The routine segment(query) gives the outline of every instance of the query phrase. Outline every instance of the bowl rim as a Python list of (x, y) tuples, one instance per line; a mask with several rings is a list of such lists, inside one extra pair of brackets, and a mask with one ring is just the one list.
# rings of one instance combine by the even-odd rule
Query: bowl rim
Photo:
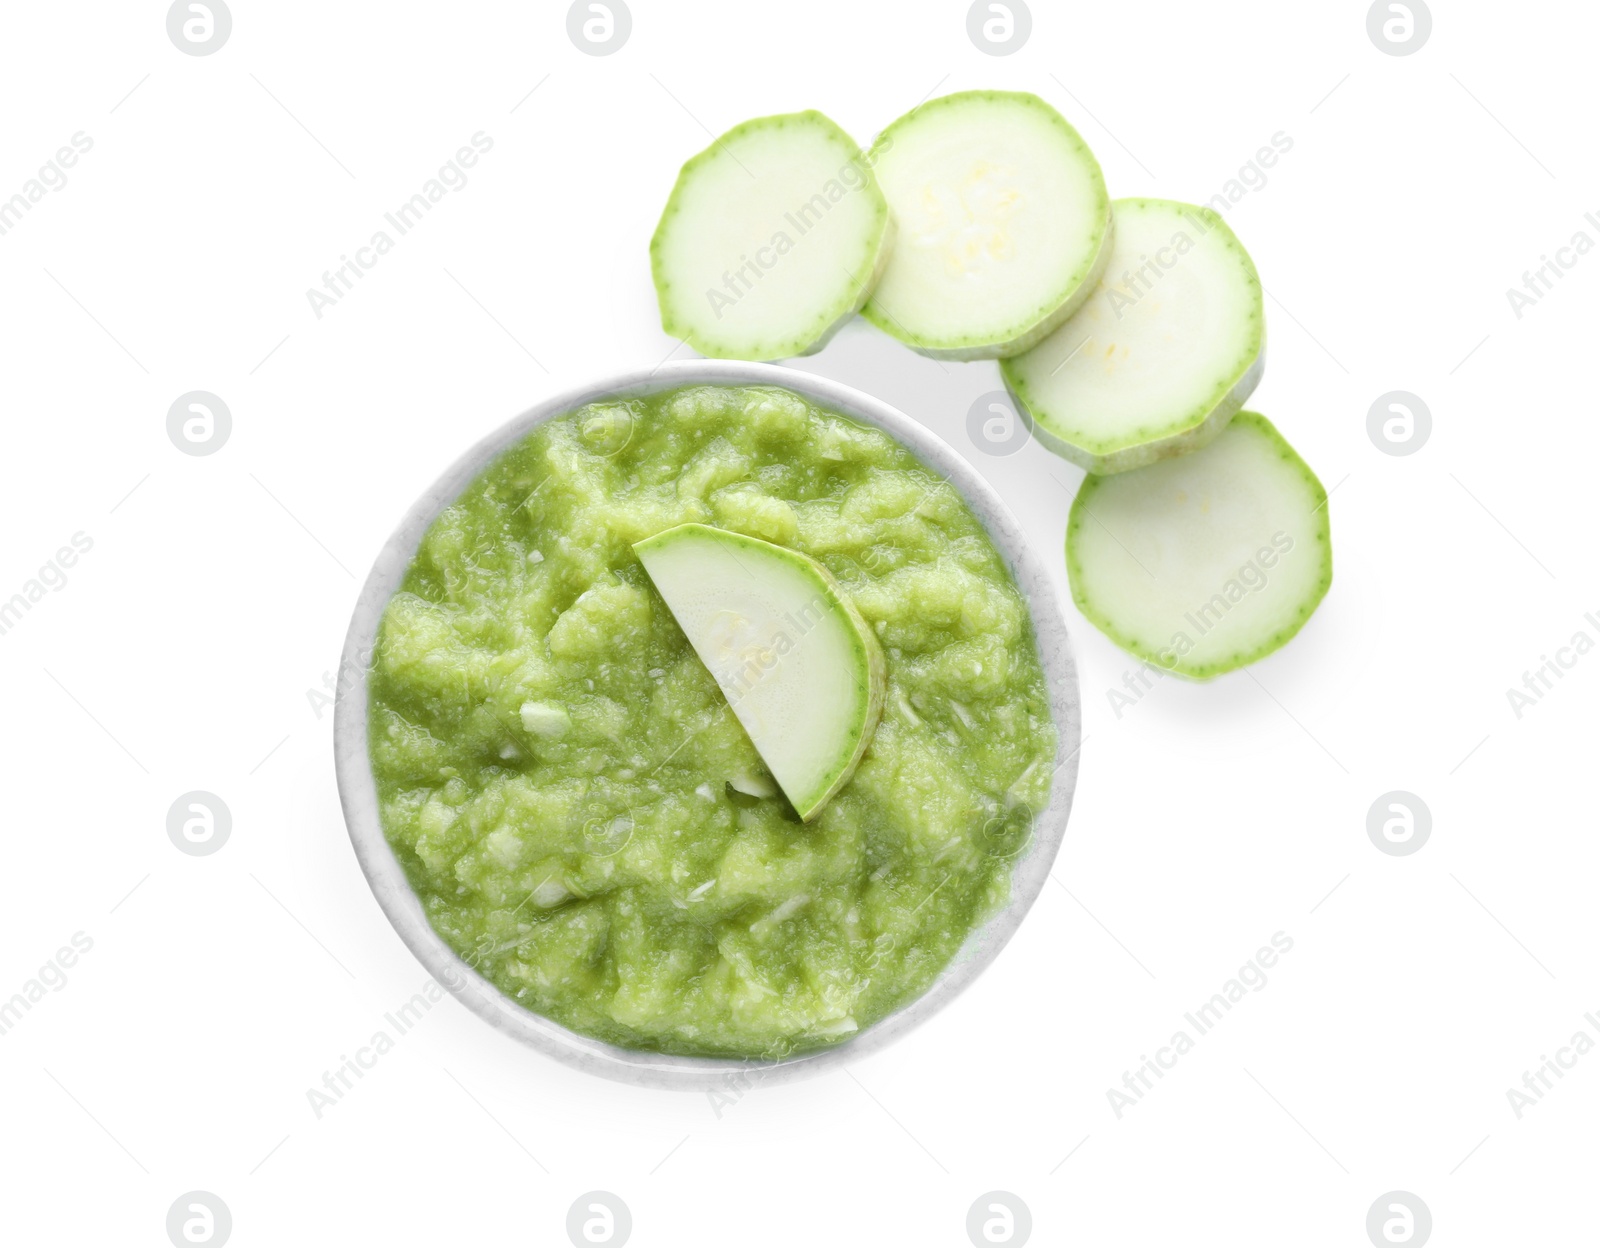
[[(406, 946), (436, 981), (482, 1019), (531, 1048), (574, 1068), (633, 1085), (673, 1089), (742, 1087), (823, 1072), (882, 1049), (944, 1008), (973, 982), (1012, 937), (1043, 887), (1066, 831), (1077, 777), (1081, 730), (1081, 705), (1075, 657), (1057, 591), (1017, 522), (982, 473), (929, 429), (885, 402), (831, 379), (776, 365), (696, 359), (625, 373), (547, 397), (481, 439), (461, 456), (416, 500), (381, 550), (360, 592), (347, 633), (336, 685), (334, 744), (338, 792), (355, 855), (381, 909)], [(382, 612), (398, 587), (428, 527), (497, 456), (549, 419), (596, 401), (642, 397), (695, 384), (781, 387), (856, 421), (885, 430), (958, 490), (987, 531), (1027, 601), (1059, 738), (1049, 805), (1034, 818), (1032, 839), (1014, 864), (1009, 903), (974, 930), (925, 992), (838, 1045), (774, 1061), (685, 1056), (622, 1048), (579, 1034), (531, 1011), (485, 980), (434, 931), (383, 831), (368, 750), (368, 669)]]

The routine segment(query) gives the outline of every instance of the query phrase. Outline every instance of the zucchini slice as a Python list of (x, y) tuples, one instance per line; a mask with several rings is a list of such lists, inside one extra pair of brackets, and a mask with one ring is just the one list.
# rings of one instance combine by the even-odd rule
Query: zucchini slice
[(1110, 255), (1110, 204), (1099, 165), (1078, 133), (1046, 102), (1026, 92), (974, 91), (945, 96), (920, 105), (885, 129), (868, 153), (898, 225), (896, 243), (885, 272), (862, 315), (923, 355), (958, 360), (1005, 357), (1025, 350), (1054, 330), (1091, 293)]
[[(804, 822), (810, 822), (849, 779), (876, 731), (885, 693), (886, 674), (882, 652), (870, 628), (827, 570), (806, 555), (756, 538), (691, 522), (674, 527), (633, 545), (656, 588), (703, 663), (711, 673), (760, 756)], [(760, 796), (761, 784), (734, 782), (741, 791)]]
[(1066, 559), (1075, 605), (1109, 639), (1152, 665), (1196, 679), (1208, 679), (1263, 658), (1286, 644), (1311, 616), (1332, 583), (1332, 561), (1327, 495), (1316, 476), (1265, 416), (1243, 411), (1206, 448), (1123, 474), (1085, 477), (1073, 504), (1067, 528)]
[(1122, 199), (1111, 204), (1116, 233), (1111, 260), (1094, 294), (1046, 340), (1001, 365), (1007, 388), (1033, 419), (1036, 436), (1050, 449), (1095, 474), (1117, 473), (1197, 449), (1218, 435), (1256, 387), (1264, 367), (1264, 323), (1262, 289), (1253, 262), (1228, 225), (1212, 210), (1166, 200)]
[(751, 119), (723, 135), (683, 166), (651, 242), (651, 259), (663, 328), (705, 356), (750, 360), (772, 360), (816, 351), (856, 313), (871, 292), (889, 255), (892, 224), (886, 201), (861, 150), (843, 130), (818, 111)]

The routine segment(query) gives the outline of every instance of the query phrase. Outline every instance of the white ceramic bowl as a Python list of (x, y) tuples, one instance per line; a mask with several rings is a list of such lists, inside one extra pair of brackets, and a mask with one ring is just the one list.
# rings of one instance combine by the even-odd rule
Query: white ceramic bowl
[[(342, 655), (334, 737), (338, 783), (346, 821), (358, 860), (383, 911), (403, 940), (433, 976), (473, 1012), (529, 1046), (576, 1068), (633, 1084), (677, 1088), (708, 1088), (751, 1079), (778, 1079), (827, 1070), (880, 1049), (904, 1035), (956, 998), (999, 953), (1041, 891), (1064, 834), (1075, 786), (1081, 727), (1077, 672), (1066, 627), (1054, 589), (1014, 519), (976, 469), (916, 421), (874, 398), (814, 375), (770, 365), (695, 360), (622, 376), (548, 399), (489, 435), (454, 463), (413, 506), (378, 557), (360, 595)], [(926, 993), (836, 1047), (772, 1062), (686, 1057), (625, 1049), (577, 1034), (524, 1008), (471, 969), (433, 930), (383, 832), (368, 750), (368, 669), (382, 612), (402, 580), (428, 526), (494, 458), (542, 422), (596, 400), (645, 395), (696, 383), (783, 386), (822, 406), (887, 431), (960, 491), (1007, 562), (1028, 603), (1060, 738), (1049, 807), (1036, 817), (1030, 845), (1015, 863), (1010, 903), (974, 932)]]

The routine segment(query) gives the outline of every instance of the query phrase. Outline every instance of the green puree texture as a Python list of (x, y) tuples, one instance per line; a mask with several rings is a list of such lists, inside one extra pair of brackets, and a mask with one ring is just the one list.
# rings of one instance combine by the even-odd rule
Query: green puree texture
[[(957, 494), (892, 438), (774, 388), (694, 387), (639, 400), (591, 405), (547, 422), (496, 460), (431, 527), (382, 621), (370, 686), (371, 751), (385, 829), (436, 931), (477, 971), (526, 1007), (579, 1032), (624, 1046), (686, 1054), (777, 1057), (842, 1041), (925, 991), (974, 927), (1008, 900), (1011, 868), (1048, 796), (1057, 738), (1026, 604), (980, 523)], [(757, 753), (638, 562), (631, 543), (688, 520), (712, 524), (795, 548), (827, 565), (879, 638), (886, 658), (887, 696), (881, 723), (855, 775), (809, 826), (778, 796), (748, 796), (766, 774)]]

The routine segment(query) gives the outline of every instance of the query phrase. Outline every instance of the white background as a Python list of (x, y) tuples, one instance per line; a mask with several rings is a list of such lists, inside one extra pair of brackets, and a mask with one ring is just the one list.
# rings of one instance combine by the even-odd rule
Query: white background
[[(235, 1244), (564, 1243), (568, 1205), (593, 1188), (627, 1201), (637, 1244), (965, 1244), (968, 1206), (995, 1188), (1027, 1203), (1037, 1242), (1361, 1245), (1374, 1198), (1404, 1188), (1428, 1203), (1437, 1244), (1576, 1242), (1590, 1236), (1600, 1055), (1591, 1055), (1518, 1121), (1505, 1094), (1597, 1012), (1594, 654), (1518, 720), (1505, 693), (1600, 611), (1593, 543), (1595, 254), (1518, 320), (1504, 293), (1600, 210), (1594, 137), (1592, 5), (1435, 3), (1432, 38), (1410, 57), (1375, 50), (1362, 3), (1035, 5), (1032, 40), (1007, 58), (975, 50), (961, 3), (635, 4), (630, 42), (604, 59), (573, 47), (561, 4), (236, 3), (227, 46), (205, 58), (175, 51), (160, 2), (7, 6), (0, 38), (0, 198), (11, 196), (79, 130), (94, 147), (0, 242), (1, 599), (81, 531), (94, 547), (0, 643), (6, 773), (0, 999), (19, 988), (79, 930), (94, 948), (0, 1043), (0, 1211), (8, 1242), (164, 1245), (168, 1205), (194, 1188), (228, 1203)], [(1205, 686), (1166, 681), (1118, 718), (1106, 694), (1135, 665), (1071, 610), (1059, 550), (1079, 470), (1032, 445), (1002, 460), (966, 440), (967, 406), (997, 384), (993, 365), (924, 361), (859, 322), (802, 365), (895, 403), (973, 456), (1056, 570), (1082, 669), (1086, 740), (1076, 806), (1055, 877), (1009, 948), (964, 997), (913, 1036), (842, 1073), (752, 1093), (716, 1115), (704, 1094), (640, 1091), (582, 1076), (513, 1044), (448, 999), (319, 1121), (305, 1095), (425, 979), (368, 894), (341, 825), (326, 714), (308, 696), (334, 667), (360, 577), (411, 500), (468, 444), (548, 393), (666, 357), (648, 279), (646, 243), (679, 163), (749, 115), (820, 107), (862, 140), (930, 93), (979, 87), (1033, 90), (1062, 110), (1097, 151), (1113, 194), (1209, 199), (1280, 130), (1293, 148), (1229, 214), (1269, 290), (1270, 367), (1255, 398), (1332, 489), (1335, 585), (1301, 636), (1277, 657)], [(1278, 930), (1295, 946), (1248, 999), (1119, 1121), (1105, 1095)], [(305, 295), (478, 130), (495, 146), (456, 190), (319, 321)], [(1398, 388), (1421, 395), (1434, 416), (1431, 440), (1405, 459), (1379, 453), (1365, 431), (1373, 399)], [(166, 837), (168, 806), (197, 788), (226, 800), (234, 831), (214, 857), (185, 857)], [(169, 405), (196, 388), (226, 399), (234, 431), (214, 456), (180, 455), (164, 430)], [(1398, 788), (1427, 802), (1434, 833), (1412, 857), (1380, 854), (1366, 834), (1368, 806)]]

